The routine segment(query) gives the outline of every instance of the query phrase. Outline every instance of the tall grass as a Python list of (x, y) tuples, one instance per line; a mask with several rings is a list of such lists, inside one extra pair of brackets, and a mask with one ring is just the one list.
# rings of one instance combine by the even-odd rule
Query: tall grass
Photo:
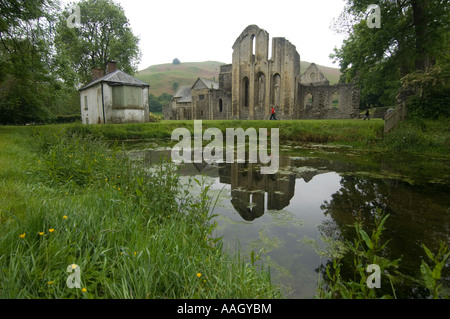
[(386, 148), (393, 151), (398, 152), (406, 151), (411, 152), (419, 152), (443, 154), (448, 154), (450, 147), (450, 120), (444, 119), (438, 121), (413, 118), (409, 120), (399, 123), (398, 127), (388, 134), (383, 142)]
[[(397, 298), (395, 285), (403, 280), (413, 285), (425, 287), (429, 293), (429, 297), (434, 299), (449, 298), (448, 291), (442, 288), (442, 272), (450, 255), (449, 247), (444, 241), (440, 241), (439, 251), (434, 253), (422, 243), (422, 247), (428, 258), (421, 260), (420, 270), (422, 277), (417, 279), (406, 275), (398, 271), (401, 258), (390, 260), (385, 257), (384, 251), (389, 242), (381, 238), (389, 214), (382, 213), (379, 208), (374, 213), (374, 225), (372, 230), (367, 232), (363, 228), (362, 217), (358, 218), (352, 226), (355, 230), (355, 236), (353, 241), (346, 240), (340, 244), (344, 252), (342, 256), (335, 257), (327, 263), (326, 267), (322, 267), (323, 276), (319, 280), (316, 298), (323, 299), (390, 299)], [(375, 264), (379, 270), (378, 287), (370, 287), (370, 284), (376, 283), (375, 273), (366, 266)], [(353, 262), (344, 262), (347, 257)]]
[[(450, 126), (447, 120), (422, 120), (417, 118), (400, 123), (399, 127), (388, 134), (383, 133), (384, 121), (380, 119), (373, 119), (369, 121), (355, 120), (291, 120), (275, 121), (257, 120), (253, 121), (239, 120), (202, 120), (203, 131), (209, 128), (218, 128), (225, 134), (227, 128), (241, 128), (246, 129), (251, 127), (256, 129), (263, 128), (279, 128), (280, 142), (290, 141), (329, 144), (346, 145), (363, 150), (372, 150), (377, 149), (382, 151), (397, 152), (419, 152), (441, 154), (448, 154), (450, 143)], [(171, 121), (167, 120), (155, 123), (112, 125), (88, 125), (74, 124), (53, 126), (53, 130), (64, 130), (69, 134), (76, 134), (82, 136), (90, 135), (108, 142), (114, 141), (118, 142), (128, 140), (156, 140), (159, 145), (173, 146), (177, 141), (171, 141), (171, 135), (173, 130), (180, 127), (187, 128), (193, 135), (194, 129), (194, 121)]]
[[(243, 128), (244, 130), (251, 127), (256, 129), (263, 128), (279, 128), (280, 141), (290, 141), (344, 144), (356, 146), (369, 147), (377, 146), (383, 139), (383, 128), (384, 122), (381, 120), (364, 121), (360, 120), (293, 120), (279, 121), (257, 120), (253, 121), (239, 120), (205, 120), (201, 122), (203, 130), (210, 128), (217, 128), (225, 133), (227, 128)], [(88, 125), (75, 124), (60, 126), (55, 126), (55, 129), (63, 128), (69, 132), (84, 135), (90, 135), (110, 141), (137, 140), (156, 139), (160, 142), (175, 143), (170, 141), (171, 135), (173, 130), (180, 127), (187, 128), (192, 134), (194, 131), (194, 121), (170, 121), (166, 120), (157, 123), (112, 125)]]
[[(192, 180), (202, 191), (196, 197), (180, 185), (176, 167), (164, 162), (151, 169), (130, 163), (120, 150), (109, 147), (97, 139), (51, 126), (36, 129), (14, 128), (1, 132), (3, 141), (8, 139), (7, 148), (0, 151), (2, 177), (10, 175), (15, 171), (14, 161), (24, 161), (20, 166), (28, 171), (9, 183), (16, 186), (17, 193), (11, 193), (10, 204), (0, 206), (0, 298), (275, 298), (280, 297), (279, 291), (271, 285), (269, 272), (264, 269), (256, 269), (250, 261), (239, 255), (233, 256), (222, 249), (221, 240), (213, 237), (212, 209), (213, 199), (209, 197), (208, 187), (200, 180)], [(69, 265), (78, 265), (80, 270), (81, 288), (68, 288), (67, 281), (71, 273), (67, 271)], [(31, 155), (26, 159), (19, 159), (25, 154)]]

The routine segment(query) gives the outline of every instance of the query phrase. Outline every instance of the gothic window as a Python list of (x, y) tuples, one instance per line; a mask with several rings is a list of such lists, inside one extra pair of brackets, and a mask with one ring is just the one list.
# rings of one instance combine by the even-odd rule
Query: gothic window
[(257, 79), (257, 93), (256, 100), (259, 106), (264, 107), (265, 101), (265, 82), (266, 84), (265, 75), (261, 73), (260, 73)]
[(246, 77), (244, 77), (243, 80), (243, 105), (247, 107), (249, 106), (249, 79)]
[(252, 34), (251, 39), (252, 50), (251, 50), (254, 57), (256, 54), (256, 38), (254, 34), (253, 36)]
[(273, 101), (274, 106), (280, 106), (280, 94), (281, 78), (279, 74), (275, 74), (273, 78)]
[(310, 108), (312, 107), (313, 103), (313, 95), (310, 93), (308, 93), (305, 98), (305, 107), (304, 107), (305, 109)]
[(339, 108), (340, 104), (340, 97), (339, 92), (334, 92), (331, 98), (331, 108)]
[(223, 112), (223, 103), (222, 99), (219, 99), (219, 112)]

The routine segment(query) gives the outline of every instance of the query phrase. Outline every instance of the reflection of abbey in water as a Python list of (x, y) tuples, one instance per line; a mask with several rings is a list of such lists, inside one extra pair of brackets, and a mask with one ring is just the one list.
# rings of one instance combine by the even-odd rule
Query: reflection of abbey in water
[[(326, 161), (312, 158), (307, 160), (298, 158), (279, 156), (279, 171), (275, 174), (260, 174), (260, 164), (244, 163), (223, 163), (215, 165), (210, 165), (205, 162), (201, 163), (185, 163), (180, 165), (180, 174), (188, 176), (202, 174), (214, 178), (219, 178), (221, 184), (231, 184), (231, 203), (244, 220), (251, 221), (262, 216), (268, 210), (281, 210), (288, 206), (294, 195), (296, 179), (302, 179), (307, 183), (316, 175), (328, 172), (330, 171), (326, 169), (318, 169), (312, 167), (326, 167)], [(144, 154), (137, 154), (137, 157), (143, 157), (144, 163), (149, 164), (160, 162), (161, 158), (170, 158), (170, 151), (144, 151)]]
[(289, 170), (280, 170), (275, 174), (260, 174), (259, 164), (244, 163), (220, 164), (219, 172), (220, 182), (231, 185), (231, 203), (244, 220), (251, 221), (262, 216), (266, 210), (281, 210), (288, 206), (295, 193), (295, 182), (297, 178), (302, 178), (307, 182), (311, 180), (316, 174), (323, 173), (316, 170), (296, 171), (291, 169), (292, 159), (289, 157), (280, 157), (280, 167), (289, 168)]

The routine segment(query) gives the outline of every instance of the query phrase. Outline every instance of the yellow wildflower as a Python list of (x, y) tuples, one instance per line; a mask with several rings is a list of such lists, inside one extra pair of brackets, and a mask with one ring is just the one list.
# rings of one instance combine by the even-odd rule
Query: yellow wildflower
[(54, 281), (48, 281), (47, 284), (49, 285), (54, 284)]
[(201, 273), (200, 273), (198, 273), (196, 274), (199, 279), (202, 275)]
[(52, 228), (48, 230), (50, 231), (48, 232), (52, 233), (54, 230), (54, 228)]
[(44, 232), (39, 232), (40, 237), (41, 236), (44, 235)]
[(63, 219), (67, 219), (68, 218), (66, 214), (65, 216), (64, 214)]
[(82, 288), (82, 292), (87, 292), (87, 289), (86, 288)]
[(27, 233), (24, 233), (19, 236), (20, 238), (24, 238), (26, 234)]

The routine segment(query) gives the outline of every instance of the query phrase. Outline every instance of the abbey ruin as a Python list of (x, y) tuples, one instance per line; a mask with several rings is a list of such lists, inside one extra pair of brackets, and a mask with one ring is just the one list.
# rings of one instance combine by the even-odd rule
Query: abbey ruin
[(269, 60), (269, 33), (255, 25), (250, 25), (242, 32), (233, 45), (232, 64), (220, 66), (219, 82), (200, 78), (191, 86), (182, 86), (175, 93), (170, 104), (164, 108), (164, 118), (169, 119), (180, 120), (184, 119), (188, 120), (201, 119), (209, 120), (224, 119), (239, 119), (258, 120), (269, 119), (271, 106), (275, 106), (277, 118), (282, 120), (293, 119), (339, 119), (354, 118), (358, 116), (359, 98), (359, 90), (351, 84), (342, 84), (330, 85), (327, 79), (313, 62), (302, 74), (300, 68), (300, 56), (294, 45), (284, 38), (276, 37), (272, 39), (272, 55)]

